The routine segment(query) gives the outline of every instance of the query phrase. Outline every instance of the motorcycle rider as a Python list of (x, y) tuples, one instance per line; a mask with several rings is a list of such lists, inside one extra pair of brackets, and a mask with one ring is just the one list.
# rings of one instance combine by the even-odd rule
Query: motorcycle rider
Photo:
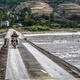
[(14, 41), (14, 37), (16, 39), (16, 43), (18, 46), (18, 36), (16, 32), (17, 31), (13, 31), (13, 34), (11, 36), (11, 43), (15, 42)]

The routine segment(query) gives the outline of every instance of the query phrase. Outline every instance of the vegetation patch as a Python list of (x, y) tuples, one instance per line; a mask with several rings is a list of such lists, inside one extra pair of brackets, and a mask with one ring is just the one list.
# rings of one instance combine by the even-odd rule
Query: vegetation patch
[(46, 31), (50, 30), (50, 28), (46, 26), (31, 26), (24, 28), (25, 30), (32, 31)]
[(8, 28), (0, 28), (0, 33), (3, 33), (8, 31)]

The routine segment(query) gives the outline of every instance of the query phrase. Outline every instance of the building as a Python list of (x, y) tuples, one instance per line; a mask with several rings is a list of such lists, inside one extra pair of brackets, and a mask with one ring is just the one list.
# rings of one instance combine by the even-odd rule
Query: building
[(6, 25), (6, 27), (10, 26), (10, 25), (9, 21), (1, 21), (0, 23), (0, 27), (5, 27)]

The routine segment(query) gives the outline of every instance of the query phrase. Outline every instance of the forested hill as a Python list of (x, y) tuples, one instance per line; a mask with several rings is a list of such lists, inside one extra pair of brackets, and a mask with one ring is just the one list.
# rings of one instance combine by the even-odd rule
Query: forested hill
[(57, 7), (57, 5), (64, 3), (75, 3), (79, 4), (80, 2), (80, 0), (0, 0), (0, 7), (3, 9), (7, 10), (11, 9), (11, 10), (15, 8), (15, 6), (16, 8), (18, 4), (19, 6), (21, 2), (34, 2), (39, 1), (48, 3), (52, 8), (54, 8), (55, 11)]
[[(9, 5), (13, 4), (11, 5), (17, 4), (24, 1), (38, 1), (38, 0), (0, 0), (0, 4), (9, 4), (7, 5), (11, 4)], [(42, 1), (50, 3), (54, 3), (59, 4), (60, 3), (71, 2), (76, 3), (77, 2), (78, 4), (79, 0), (39, 0), (40, 1)]]

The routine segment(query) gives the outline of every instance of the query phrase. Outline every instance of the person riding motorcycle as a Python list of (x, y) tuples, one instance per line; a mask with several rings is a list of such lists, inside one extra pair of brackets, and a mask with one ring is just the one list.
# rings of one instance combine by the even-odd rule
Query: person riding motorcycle
[(16, 32), (17, 31), (13, 31), (13, 34), (11, 36), (11, 43), (15, 42), (14, 41), (15, 38), (16, 41), (16, 45), (18, 45), (18, 36)]

